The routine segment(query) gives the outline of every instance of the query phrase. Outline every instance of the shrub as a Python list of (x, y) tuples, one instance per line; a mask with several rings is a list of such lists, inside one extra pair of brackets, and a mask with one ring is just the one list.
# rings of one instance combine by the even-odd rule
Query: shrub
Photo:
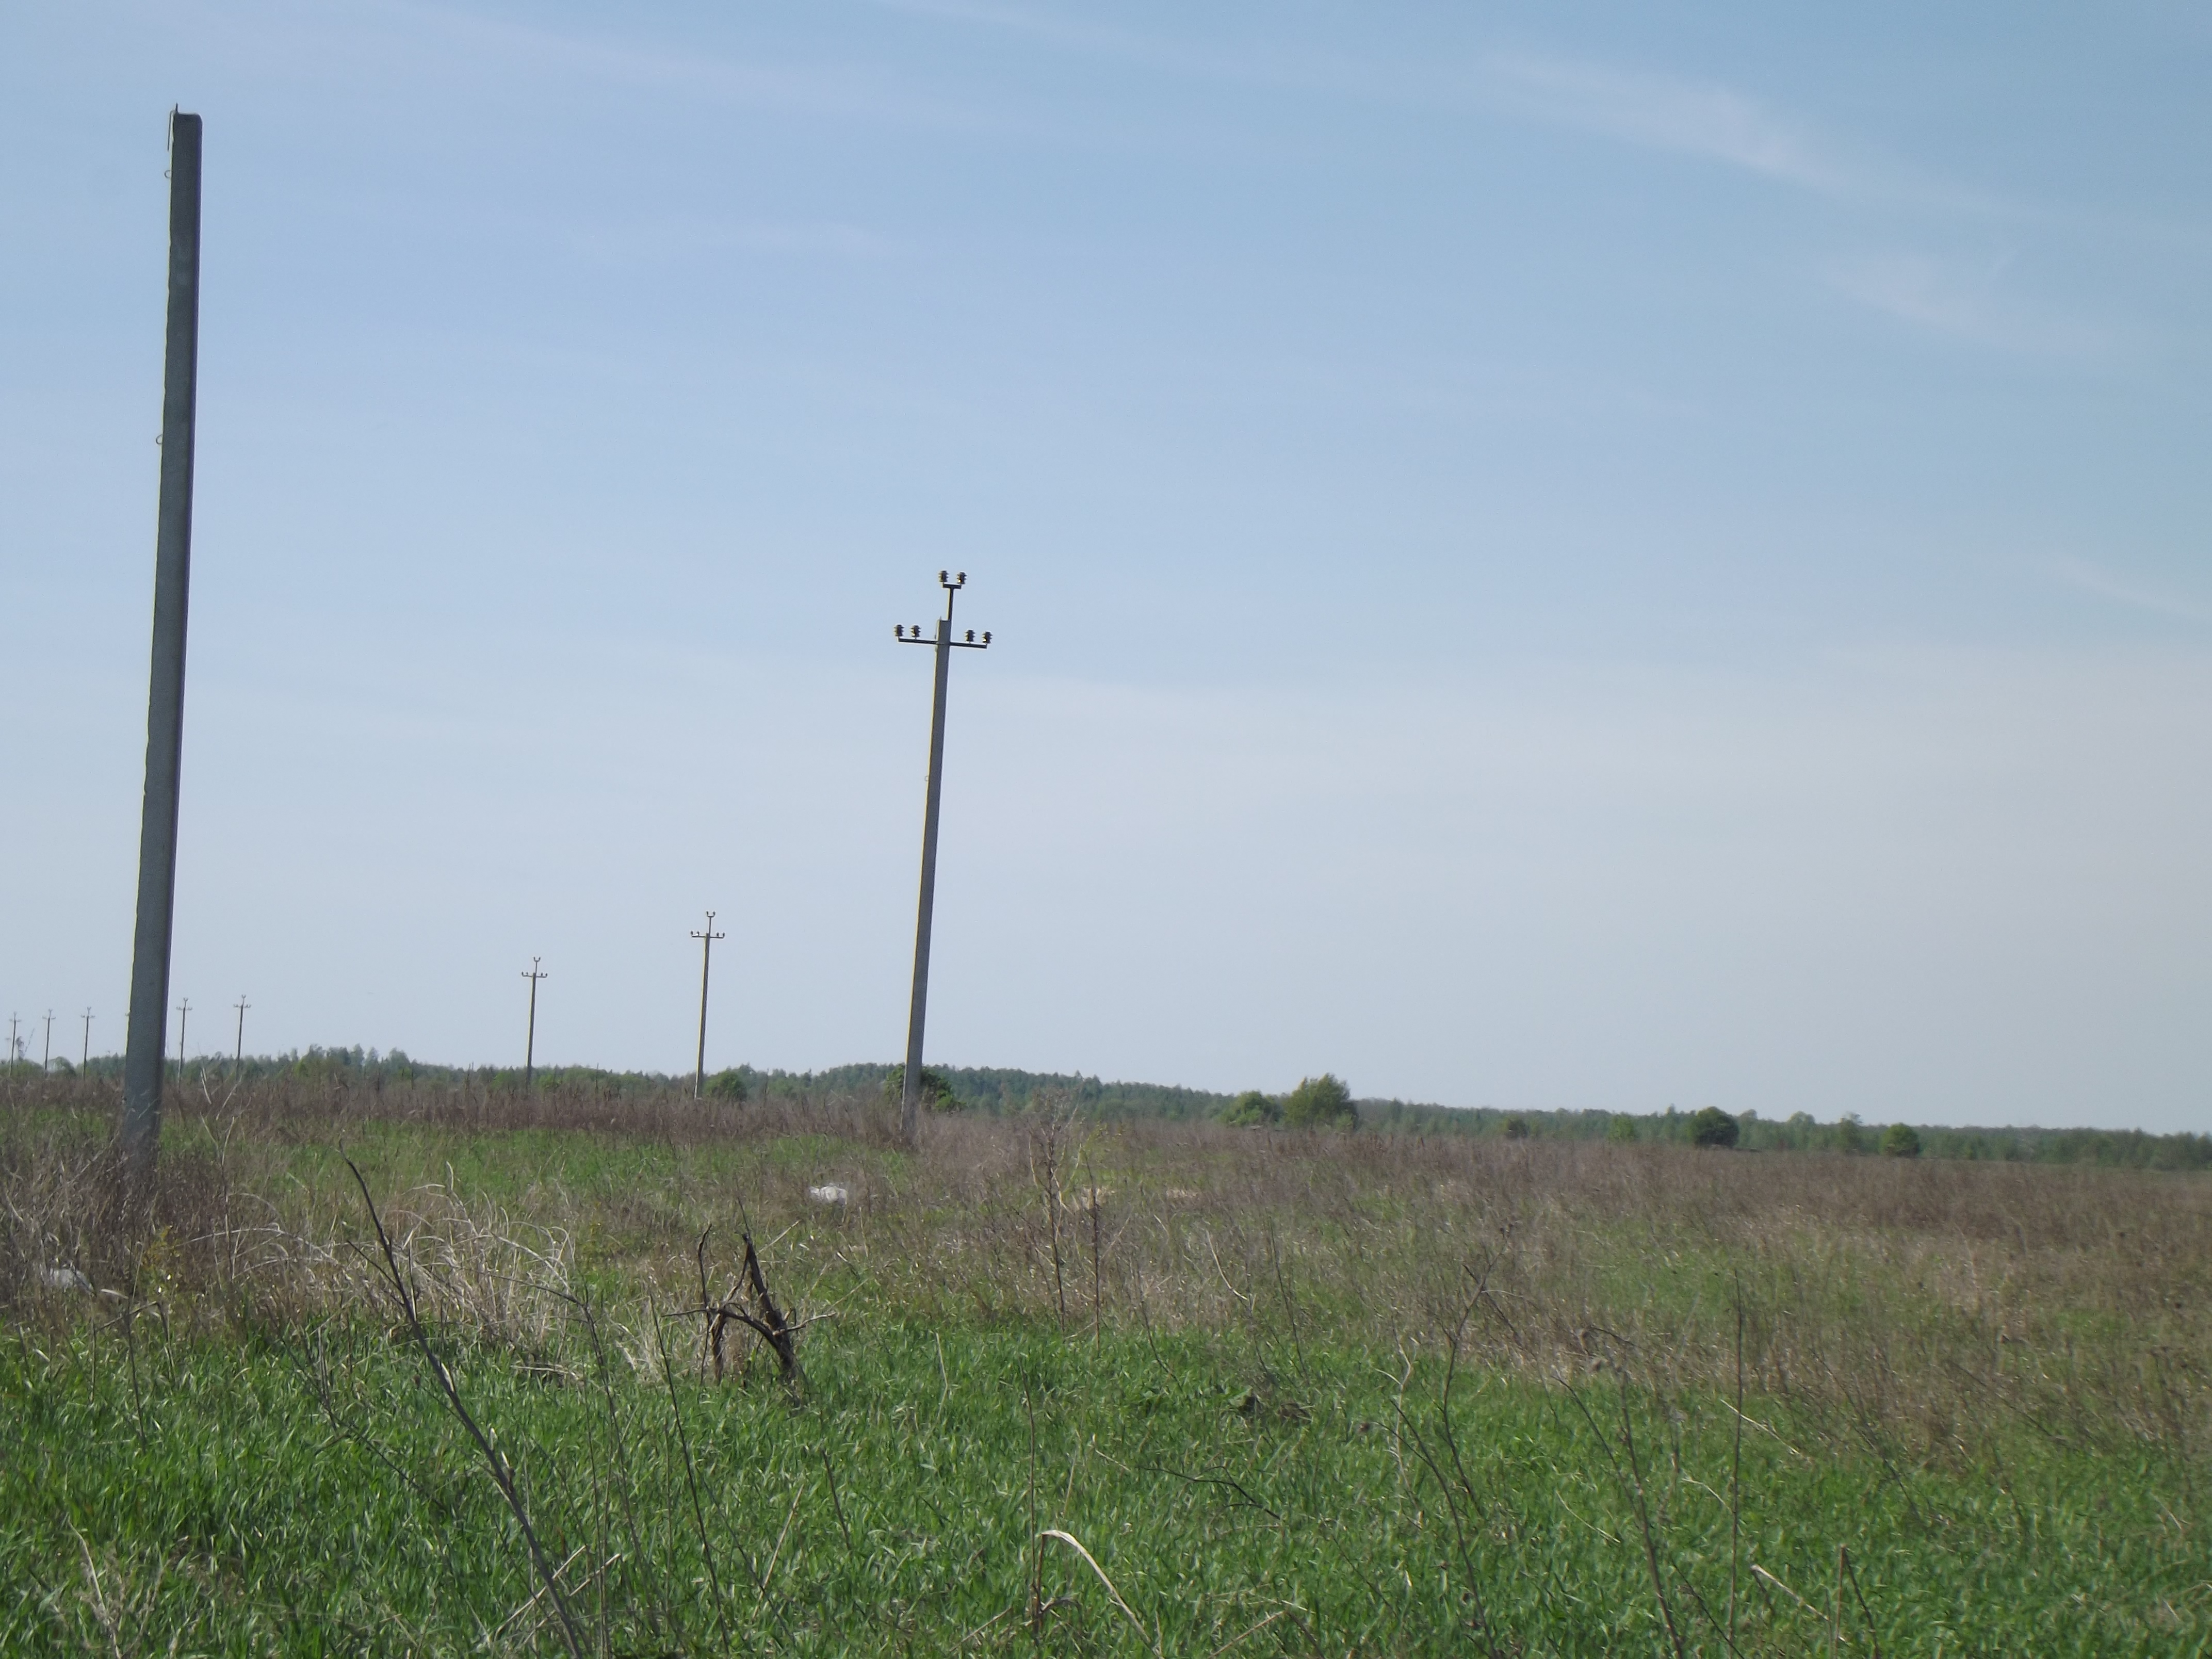
[(1736, 1119), (1716, 1107), (1707, 1106), (1692, 1115), (1690, 1120), (1692, 1139), (1696, 1146), (1703, 1147), (1729, 1148), (1736, 1146), (1740, 1134), (1740, 1126)]
[(1635, 1144), (1639, 1138), (1636, 1121), (1627, 1115), (1616, 1115), (1611, 1118), (1607, 1125), (1606, 1139), (1613, 1144)]
[[(923, 1111), (952, 1111), (960, 1109), (960, 1103), (949, 1083), (941, 1073), (925, 1066), (920, 1073), (918, 1080), (919, 1106)], [(893, 1067), (884, 1079), (883, 1096), (894, 1105), (902, 1104), (904, 1072), (902, 1067)]]
[(1880, 1144), (1880, 1153), (1885, 1157), (1915, 1158), (1920, 1156), (1922, 1150), (1921, 1139), (1916, 1130), (1910, 1125), (1900, 1122), (1891, 1125), (1885, 1132)]
[(1525, 1116), (1516, 1114), (1509, 1116), (1504, 1120), (1502, 1127), (1506, 1139), (1520, 1140), (1530, 1138), (1531, 1126)]
[(1284, 1114), (1282, 1102), (1259, 1091), (1252, 1090), (1239, 1095), (1222, 1113), (1222, 1122), (1237, 1127), (1265, 1127), (1277, 1125), (1282, 1121)]
[(1357, 1114), (1347, 1086), (1332, 1073), (1324, 1073), (1318, 1078), (1306, 1078), (1285, 1098), (1282, 1107), (1283, 1121), (1289, 1127), (1352, 1128), (1357, 1127)]
[(1838, 1150), (1847, 1154), (1856, 1154), (1863, 1150), (1862, 1126), (1857, 1114), (1845, 1114), (1838, 1121), (1835, 1133), (1835, 1143)]
[(748, 1091), (741, 1073), (735, 1069), (727, 1069), (716, 1073), (708, 1079), (705, 1087), (705, 1094), (710, 1098), (733, 1103), (743, 1103), (748, 1097)]

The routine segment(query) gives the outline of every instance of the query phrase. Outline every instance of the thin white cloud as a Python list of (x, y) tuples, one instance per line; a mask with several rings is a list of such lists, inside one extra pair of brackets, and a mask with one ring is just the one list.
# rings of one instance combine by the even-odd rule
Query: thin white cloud
[(1802, 129), (1747, 95), (1722, 85), (1549, 57), (1500, 54), (1486, 60), (1486, 76), (1504, 102), (1524, 114), (1638, 144), (1711, 161), (1801, 187), (1838, 192), (1863, 189), (1867, 182)]
[(2205, 245), (2202, 232), (2160, 221), (2024, 203), (1952, 182), (1826, 133), (1747, 93), (1717, 82), (1540, 54), (1498, 53), (1481, 61), (1479, 85), (1492, 106), (1519, 118), (1596, 134), (1619, 142), (1730, 167), (1793, 189), (1937, 216), (2163, 240), (2200, 247)]
[(1827, 273), (1832, 288), (1850, 300), (1923, 331), (1984, 348), (2023, 355), (2079, 359), (2107, 357), (2123, 343), (2116, 330), (2023, 301), (2006, 292), (2001, 283), (2008, 258), (1979, 267), (1916, 253), (1885, 253), (1863, 256), (1838, 262)]
[(2212, 623), (2212, 605), (2185, 600), (2115, 574), (2090, 562), (2075, 557), (2064, 557), (2053, 562), (2051, 573), (2067, 585), (2129, 607), (2192, 623)]

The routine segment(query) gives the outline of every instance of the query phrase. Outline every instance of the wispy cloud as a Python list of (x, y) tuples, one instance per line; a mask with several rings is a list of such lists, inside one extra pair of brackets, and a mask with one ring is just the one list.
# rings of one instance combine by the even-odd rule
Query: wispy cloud
[(2212, 623), (2212, 605), (2183, 599), (2115, 574), (2090, 562), (2075, 557), (2064, 557), (2053, 562), (2051, 573), (2066, 585), (2131, 608), (2191, 623)]
[(2012, 295), (2001, 285), (2009, 257), (1978, 266), (1915, 253), (1866, 255), (1838, 262), (1827, 272), (1834, 290), (1860, 304), (1917, 328), (1976, 346), (2024, 355), (2078, 359), (2108, 357), (2123, 342), (2118, 332), (2110, 326), (2069, 316)]
[(2080, 228), (2094, 225), (2111, 234), (2203, 240), (2161, 222), (2086, 214), (2024, 203), (1942, 179), (1878, 150), (1838, 137), (1750, 93), (1719, 82), (1541, 54), (1500, 53), (1482, 59), (1478, 84), (1492, 107), (1524, 119), (1578, 130), (1632, 145), (1727, 167), (1793, 189), (1936, 216), (2017, 224)]
[(1548, 57), (1499, 54), (1485, 61), (1486, 76), (1501, 101), (1521, 113), (1638, 144), (1708, 160), (1802, 187), (1836, 192), (1863, 189), (1869, 182), (1803, 129), (1753, 98), (1724, 85)]

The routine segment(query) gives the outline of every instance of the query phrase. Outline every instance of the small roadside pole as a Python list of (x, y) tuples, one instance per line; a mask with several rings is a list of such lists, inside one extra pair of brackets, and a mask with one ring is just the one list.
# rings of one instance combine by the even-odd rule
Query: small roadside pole
[(532, 1086), (534, 1073), (534, 1022), (536, 994), (538, 981), (550, 976), (550, 973), (539, 970), (540, 957), (533, 957), (532, 969), (524, 971), (522, 976), (530, 981), (528, 1024), (526, 1032), (525, 1088), (527, 1092)]
[(186, 1042), (190, 1004), (188, 997), (180, 1003), (179, 1009), (180, 1017), (177, 1071), (178, 1079), (182, 1081), (188, 1061), (188, 1052)]
[(9, 1024), (10, 1028), (6, 1062), (11, 1071), (18, 1057), (18, 1042), (17, 1033), (21, 1018), (11, 1012)]
[(53, 1012), (50, 1009), (45, 1013), (44, 1048), (42, 1056), (42, 1073), (51, 1073), (52, 1030), (54, 1017)]
[(242, 992), (239, 1003), (234, 1005), (238, 1013), (237, 1032), (234, 1051), (233, 1076), (234, 1079), (242, 1066), (242, 1041), (243, 1024), (245, 1014), (250, 1005)]
[(89, 1040), (89, 1028), (94, 1018), (94, 1011), (88, 1006), (82, 1017), (83, 1023), (83, 1042), (80, 1069), (81, 1073), (88, 1067)]
[(952, 647), (988, 649), (992, 635), (986, 630), (979, 642), (972, 629), (961, 640), (953, 637), (952, 617), (957, 593), (965, 586), (965, 572), (952, 576), (941, 570), (938, 579), (945, 596), (945, 615), (937, 622), (934, 638), (925, 636), (921, 627), (895, 626), (895, 637), (902, 642), (933, 645), (935, 651), (934, 686), (915, 963), (901, 1107), (901, 1136), (911, 1146), (916, 1139), (933, 914), (950, 654)]
[(706, 927), (704, 930), (693, 930), (690, 936), (702, 942), (702, 968), (697, 1053), (695, 1071), (695, 1099), (703, 1098), (703, 1066), (707, 1026), (708, 984), (712, 943), (726, 936), (713, 930), (716, 913), (710, 909), (706, 912)]
[(179, 799), (195, 439), (203, 123), (199, 115), (173, 111), (170, 119), (170, 196), (167, 325), (148, 733), (130, 1003), (119, 1137), (126, 1166), (141, 1180), (150, 1173), (157, 1154), (163, 1086), (163, 1045), (171, 953)]

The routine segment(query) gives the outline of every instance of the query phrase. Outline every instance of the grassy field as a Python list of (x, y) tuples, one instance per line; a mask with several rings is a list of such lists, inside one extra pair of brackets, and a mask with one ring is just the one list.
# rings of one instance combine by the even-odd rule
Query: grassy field
[[(914, 1153), (891, 1146), (874, 1097), (824, 1095), (736, 1109), (590, 1091), (349, 1090), (271, 1081), (172, 1113), (157, 1185), (127, 1202), (105, 1158), (112, 1103), (90, 1082), (19, 1097), (1, 1128), (0, 1651), (135, 1653), (729, 1652), (2178, 1654), (2212, 1649), (2212, 1561), (2205, 1545), (2212, 1184), (2196, 1175), (1401, 1135), (1303, 1135), (1026, 1114), (933, 1118)], [(739, 1315), (794, 1337), (795, 1376)], [(775, 1310), (742, 1281), (749, 1233)]]

